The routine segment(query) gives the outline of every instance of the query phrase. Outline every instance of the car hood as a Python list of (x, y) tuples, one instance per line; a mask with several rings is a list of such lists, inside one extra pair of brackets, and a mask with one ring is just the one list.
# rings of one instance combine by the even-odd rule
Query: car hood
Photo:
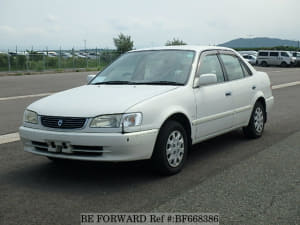
[(93, 117), (98, 115), (120, 113), (124, 113), (131, 107), (136, 104), (156, 96), (172, 90), (178, 88), (178, 86), (142, 85), (86, 85), (57, 93), (39, 100), (31, 104), (28, 109), (36, 112), (40, 115), (75, 117)]

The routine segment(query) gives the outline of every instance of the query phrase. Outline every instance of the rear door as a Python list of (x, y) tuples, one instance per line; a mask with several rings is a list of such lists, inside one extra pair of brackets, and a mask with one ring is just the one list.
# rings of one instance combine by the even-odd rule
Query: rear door
[(273, 65), (280, 65), (281, 61), (280, 63), (279, 54), (279, 52), (270, 52), (270, 58), (269, 56), (270, 60), (270, 64)]
[(254, 96), (256, 92), (256, 87), (257, 85), (255, 80), (252, 75), (251, 71), (243, 61), (236, 55), (230, 51), (225, 51), (220, 53), (220, 58), (222, 61), (226, 74), (228, 81), (232, 88), (233, 106), (234, 110), (233, 125), (235, 127), (245, 126), (248, 122), (252, 111), (251, 101)]

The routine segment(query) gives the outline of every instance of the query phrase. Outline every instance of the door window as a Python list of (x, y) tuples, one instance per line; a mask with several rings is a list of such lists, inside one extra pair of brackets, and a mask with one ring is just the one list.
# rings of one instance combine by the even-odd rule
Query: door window
[(252, 74), (251, 70), (243, 63), (242, 62), (240, 63), (241, 65), (245, 76), (251, 76)]
[(224, 77), (221, 65), (217, 56), (218, 55), (213, 54), (211, 55), (205, 55), (203, 59), (202, 58), (199, 71), (199, 75), (204, 74), (210, 73), (212, 74), (216, 74), (218, 83), (219, 82), (224, 82)]
[(234, 56), (230, 55), (220, 55), (227, 73), (228, 78), (230, 81), (233, 80), (239, 79), (244, 77), (244, 73), (242, 69), (241, 65), (238, 58)]
[(259, 52), (259, 54), (257, 55), (262, 56), (268, 56), (268, 52)]

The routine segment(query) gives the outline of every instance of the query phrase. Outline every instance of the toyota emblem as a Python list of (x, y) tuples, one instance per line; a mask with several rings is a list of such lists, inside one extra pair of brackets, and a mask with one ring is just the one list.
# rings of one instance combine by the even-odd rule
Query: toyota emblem
[(62, 121), (61, 119), (57, 121), (59, 122), (57, 123), (59, 127), (61, 127), (63, 123), (63, 119)]

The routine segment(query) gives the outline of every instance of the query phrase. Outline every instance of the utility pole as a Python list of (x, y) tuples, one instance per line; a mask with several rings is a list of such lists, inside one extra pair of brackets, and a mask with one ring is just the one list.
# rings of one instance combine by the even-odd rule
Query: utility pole
[(84, 50), (86, 53), (86, 40), (84, 40)]
[(86, 45), (86, 40), (84, 40), (84, 50), (86, 54), (85, 56), (86, 58), (86, 68), (88, 68), (88, 59)]
[(58, 59), (58, 64), (60, 70), (61, 67), (61, 45), (60, 47)]
[(16, 70), (18, 66), (18, 55), (17, 51), (18, 49), (16, 44)]
[(95, 57), (96, 61), (96, 67), (98, 67), (98, 53), (97, 49), (98, 50), (96, 45), (96, 56), (95, 54), (96, 58)]
[(48, 45), (46, 48), (46, 67), (48, 70)]
[(8, 55), (7, 53), (8, 61), (8, 70), (10, 73), (11, 68), (10, 59), (9, 48), (8, 51)]
[(73, 45), (72, 52), (72, 57), (73, 67), (73, 71), (75, 71), (75, 58), (74, 53), (75, 55), (74, 47)]

